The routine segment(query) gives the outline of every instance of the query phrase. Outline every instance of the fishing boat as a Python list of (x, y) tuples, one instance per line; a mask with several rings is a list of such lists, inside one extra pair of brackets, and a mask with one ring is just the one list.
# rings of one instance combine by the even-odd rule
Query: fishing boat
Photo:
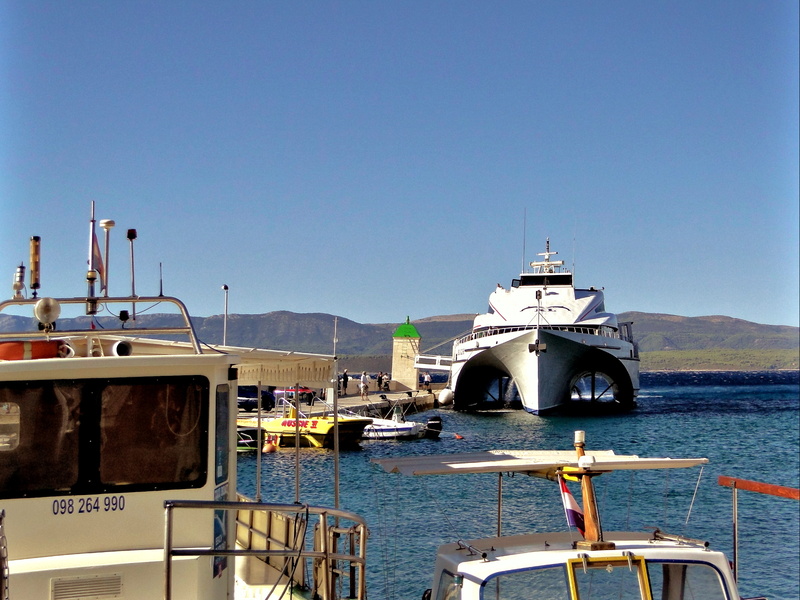
[(238, 427), (260, 427), (282, 447), (294, 446), (320, 448), (334, 448), (334, 431), (338, 429), (339, 444), (343, 447), (357, 446), (364, 436), (365, 429), (373, 423), (372, 419), (352, 414), (348, 415), (339, 414), (338, 419), (332, 415), (307, 415), (297, 409), (293, 403), (282, 399), (281, 404), (284, 408), (284, 414), (278, 417), (263, 419), (256, 417), (238, 417), (237, 421)]
[(639, 352), (632, 336), (632, 323), (619, 323), (615, 314), (606, 311), (603, 290), (598, 288), (579, 289), (574, 286), (572, 273), (563, 266), (563, 261), (552, 258), (559, 253), (551, 250), (548, 237), (542, 261), (530, 262), (533, 271), (522, 273), (507, 289), (499, 284), (489, 297), (489, 312), (475, 316), (471, 333), (456, 340), (453, 345), (449, 387), (439, 396), (441, 404), (452, 401), (455, 410), (487, 410), (520, 406), (530, 413), (539, 414), (553, 411), (610, 412), (626, 411), (635, 407), (639, 386)]
[[(659, 530), (644, 532), (603, 532), (593, 485), (594, 477), (620, 470), (687, 468), (708, 463), (706, 458), (675, 459), (617, 455), (612, 451), (586, 451), (584, 431), (576, 431), (573, 451), (496, 451), (468, 454), (375, 459), (386, 471), (414, 475), (489, 473), (499, 474), (501, 491), (503, 474), (523, 474), (556, 481), (554, 496), (561, 494), (568, 526), (554, 532), (504, 536), (498, 519), (498, 536), (484, 539), (456, 540), (438, 547), (432, 585), (423, 597), (432, 600), (466, 600), (548, 598), (576, 600), (590, 598), (666, 599), (701, 598), (708, 600), (739, 600), (736, 583), (727, 558), (722, 552), (712, 550), (707, 542), (669, 534)], [(571, 494), (565, 480), (578, 480), (581, 486), (582, 510)], [(502, 497), (499, 491), (497, 515), (501, 515)]]
[[(365, 598), (366, 522), (353, 512), (299, 503), (271, 504), (237, 495), (236, 384), (331, 385), (334, 357), (204, 346), (198, 340), (185, 304), (172, 296), (107, 296), (107, 270), (101, 269), (92, 213), (87, 295), (82, 297), (40, 297), (40, 238), (31, 239), (30, 284), (25, 283), (25, 265), (18, 266), (10, 299), (0, 302), (0, 317), (25, 311), (33, 325), (24, 331), (0, 333), (0, 594), (1, 598), (79, 600), (112, 598), (210, 600), (265, 597), (285, 590), (305, 588), (309, 594), (327, 599), (337, 598), (342, 585), (348, 597)], [(154, 307), (172, 309), (181, 324), (149, 328), (136, 315)], [(62, 326), (61, 310), (77, 310), (81, 327)], [(136, 232), (130, 229), (131, 257)], [(104, 221), (105, 236), (114, 222)]]

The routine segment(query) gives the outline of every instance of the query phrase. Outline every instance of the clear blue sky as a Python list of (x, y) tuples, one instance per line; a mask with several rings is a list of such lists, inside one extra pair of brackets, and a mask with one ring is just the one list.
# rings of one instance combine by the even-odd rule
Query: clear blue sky
[(14, 267), (27, 260), (30, 235), (43, 237), (42, 295), (84, 295), (90, 201), (96, 201), (98, 219), (113, 218), (111, 293), (129, 292), (127, 228), (138, 229), (136, 292), (157, 294), (159, 262), (163, 264), (164, 292), (184, 299), (192, 313), (203, 316), (223, 313), (222, 283), (230, 287), (230, 313), (327, 312), (362, 322), (395, 322), (435, 315), (482, 312), (496, 283), (507, 285), (521, 270), (524, 239), (528, 261), (543, 249), (545, 237), (575, 271), (579, 286), (605, 286), (607, 308), (695, 316), (720, 314), (768, 324), (798, 325), (798, 203), (798, 2), (788, 1), (551, 2), (537, 1), (340, 1), (154, 2), (0, 0), (0, 276), (10, 297)]

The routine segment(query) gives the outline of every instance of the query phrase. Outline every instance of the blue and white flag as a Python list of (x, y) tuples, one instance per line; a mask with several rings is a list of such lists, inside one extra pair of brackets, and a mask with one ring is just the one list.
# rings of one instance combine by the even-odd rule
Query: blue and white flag
[(563, 478), (559, 474), (558, 478), (562, 500), (568, 525), (577, 529), (582, 536), (585, 537), (585, 528), (583, 512), (570, 492)]

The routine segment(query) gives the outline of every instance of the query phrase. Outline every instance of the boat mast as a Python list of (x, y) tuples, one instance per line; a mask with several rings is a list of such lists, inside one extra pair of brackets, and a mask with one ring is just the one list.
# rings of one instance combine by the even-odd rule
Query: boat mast
[(597, 472), (591, 472), (586, 469), (594, 462), (594, 458), (585, 456), (585, 431), (575, 430), (574, 446), (578, 457), (579, 470), (567, 473), (572, 476), (580, 477), (583, 504), (585, 532), (584, 540), (576, 542), (576, 547), (582, 549), (597, 550), (615, 549), (615, 543), (603, 541), (603, 535), (595, 493), (593, 487), (592, 477), (601, 474)]

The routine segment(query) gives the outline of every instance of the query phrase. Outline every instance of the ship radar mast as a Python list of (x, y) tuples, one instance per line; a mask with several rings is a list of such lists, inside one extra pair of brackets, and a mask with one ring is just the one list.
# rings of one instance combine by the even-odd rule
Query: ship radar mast
[(539, 253), (536, 255), (544, 257), (544, 261), (535, 261), (530, 263), (530, 266), (534, 269), (534, 273), (548, 273), (565, 272), (557, 269), (565, 264), (563, 260), (552, 261), (550, 257), (559, 253), (556, 251), (551, 251), (549, 236), (546, 240), (546, 249), (544, 253)]

